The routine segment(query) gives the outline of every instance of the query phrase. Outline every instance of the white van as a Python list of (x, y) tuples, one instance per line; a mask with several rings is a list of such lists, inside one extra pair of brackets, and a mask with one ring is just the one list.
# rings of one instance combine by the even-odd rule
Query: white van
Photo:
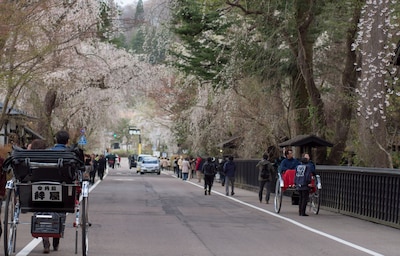
[(143, 158), (146, 157), (152, 157), (152, 155), (144, 154), (140, 154), (139, 156), (138, 154), (137, 160), (137, 164), (136, 169), (137, 167), (137, 173), (139, 173), (141, 169), (141, 165), (143, 161)]
[(156, 157), (144, 157), (142, 162), (141, 165), (140, 174), (142, 175), (145, 173), (155, 173), (158, 175), (160, 175), (161, 171), (160, 170), (160, 162), (158, 158)]

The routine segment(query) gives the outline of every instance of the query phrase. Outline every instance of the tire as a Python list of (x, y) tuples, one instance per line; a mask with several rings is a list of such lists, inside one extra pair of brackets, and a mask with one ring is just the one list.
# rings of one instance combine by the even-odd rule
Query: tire
[(4, 255), (7, 256), (15, 255), (16, 240), (17, 232), (17, 221), (14, 220), (16, 210), (20, 211), (16, 207), (16, 200), (17, 200), (14, 189), (7, 189), (6, 198), (5, 210), (4, 217)]
[(87, 256), (88, 254), (88, 229), (90, 225), (88, 221), (88, 197), (84, 197), (82, 200), (81, 205), (82, 203), (81, 214), (81, 219), (82, 239), (82, 256)]
[(157, 175), (160, 175), (162, 173), (159, 171), (158, 170)]
[(280, 185), (280, 179), (278, 178), (276, 182), (275, 191), (274, 208), (276, 213), (279, 213), (281, 209), (282, 199), (282, 187)]
[(320, 209), (321, 191), (321, 189), (317, 189), (311, 196), (310, 194), (310, 200), (309, 198), (310, 206), (310, 211), (315, 214), (318, 214)]

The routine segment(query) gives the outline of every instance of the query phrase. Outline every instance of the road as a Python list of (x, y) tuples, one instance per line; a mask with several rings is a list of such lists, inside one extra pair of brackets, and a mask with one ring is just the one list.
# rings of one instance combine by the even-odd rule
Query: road
[[(121, 168), (111, 169), (103, 181), (95, 184), (90, 193), (89, 219), (92, 224), (89, 235), (89, 255), (104, 256), (114, 255), (123, 256), (215, 256), (270, 255), (298, 256), (321, 255), (327, 256), (348, 255), (400, 255), (400, 230), (321, 210), (319, 214), (305, 217), (298, 216), (298, 207), (290, 205), (288, 197), (283, 203), (281, 213), (276, 215), (272, 204), (259, 204), (257, 193), (236, 188), (234, 197), (225, 196), (224, 188), (217, 182), (211, 195), (204, 196), (202, 185), (194, 179), (188, 182), (178, 179), (170, 172), (164, 172), (160, 175), (147, 174), (143, 175), (136, 174), (134, 169), (128, 169), (127, 159), (123, 159)], [(22, 222), (29, 223), (18, 225), (17, 255), (42, 255), (41, 239), (33, 239), (30, 235), (30, 213), (21, 215)], [(59, 251), (51, 251), (50, 255), (75, 255), (75, 230), (72, 225), (74, 218), (73, 214), (68, 214), (65, 235), (61, 241)]]

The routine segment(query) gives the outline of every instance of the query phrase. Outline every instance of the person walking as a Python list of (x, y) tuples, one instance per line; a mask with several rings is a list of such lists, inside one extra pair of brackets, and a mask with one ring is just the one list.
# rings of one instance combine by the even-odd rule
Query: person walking
[(196, 168), (196, 159), (192, 157), (191, 158), (189, 162), (190, 162), (190, 168), (188, 180), (192, 179), (194, 177), (194, 173)]
[(269, 204), (270, 195), (271, 191), (271, 185), (272, 177), (274, 170), (274, 168), (272, 164), (269, 160), (267, 153), (263, 153), (263, 159), (259, 162), (257, 163), (256, 167), (258, 168), (259, 172), (258, 179), (260, 183), (259, 184), (259, 200), (261, 204), (263, 195), (264, 187), (266, 187), (266, 194), (265, 201), (266, 199), (266, 204)]
[(98, 161), (98, 175), (101, 181), (102, 179), (103, 181), (104, 174), (106, 167), (107, 162), (105, 157), (104, 154), (101, 154)]
[[(67, 145), (69, 141), (69, 134), (67, 131), (61, 130), (55, 134), (55, 138), (56, 144), (50, 149), (53, 150), (60, 150), (60, 151), (68, 149)], [(36, 149), (45, 149), (47, 146), (45, 141), (41, 140), (35, 140), (34, 139), (28, 148), (33, 150)], [(43, 244), (44, 248), (43, 253), (48, 254), (50, 251), (50, 241), (49, 237), (43, 237)], [(61, 235), (63, 234), (65, 226), (66, 214), (67, 213), (57, 213), (60, 215), (61, 219)], [(58, 250), (60, 238), (56, 237), (53, 237), (53, 248), (56, 252)]]
[(190, 165), (189, 158), (187, 157), (182, 160), (182, 167), (181, 172), (182, 170), (182, 178), (183, 180), (187, 180), (188, 178), (189, 173), (190, 169)]
[(306, 209), (309, 197), (309, 193), (311, 184), (311, 165), (308, 164), (309, 161), (310, 160), (304, 157), (301, 160), (301, 164), (299, 164), (296, 168), (295, 180), (294, 180), (296, 188), (299, 194), (299, 216), (308, 216), (306, 213)]
[[(50, 149), (53, 150), (61, 150), (59, 151), (67, 150), (69, 147), (67, 145), (69, 142), (69, 134), (68, 132), (64, 130), (60, 130), (55, 134), (55, 138), (56, 144)], [(66, 213), (59, 213), (59, 214), (61, 218), (61, 226), (62, 224), (61, 232), (61, 236), (63, 236), (64, 231), (65, 227)], [(58, 251), (59, 246), (60, 238), (54, 237), (53, 240), (53, 247), (54, 251)], [(50, 243), (47, 243), (48, 247), (50, 247)]]
[(167, 158), (164, 158), (164, 156), (161, 160), (161, 167), (163, 171), (169, 170), (168, 169), (168, 162)]
[(198, 180), (198, 183), (200, 183), (203, 175), (202, 171), (202, 167), (204, 163), (204, 162), (203, 158), (198, 155), (196, 159), (196, 176)]
[(92, 168), (93, 170), (92, 162), (90, 154), (84, 154), (84, 161), (85, 171), (83, 175), (85, 179), (86, 178), (89, 179), (90, 182), (90, 175)]
[(178, 166), (178, 178), (183, 178), (182, 175), (182, 170), (183, 156), (181, 155), (178, 160), (177, 162)]
[(89, 174), (90, 176), (90, 183), (93, 184), (95, 183), (95, 180), (96, 174), (98, 170), (98, 155), (95, 155), (94, 153), (90, 155), (91, 163), (92, 168), (91, 169)]
[(223, 167), (226, 161), (226, 160), (225, 156), (223, 159), (219, 159), (219, 161), (218, 168), (217, 168), (220, 175), (220, 178), (221, 186), (224, 186), (225, 184), (225, 173)]
[(117, 158), (115, 154), (111, 153), (107, 155), (106, 158), (110, 168), (114, 169), (115, 167), (115, 163)]
[(204, 175), (204, 194), (207, 195), (207, 192), (209, 196), (210, 195), (214, 179), (216, 173), (216, 169), (215, 165), (212, 161), (212, 157), (208, 157), (206, 163), (204, 163), (202, 167), (202, 171)]
[[(45, 140), (39, 139), (35, 139), (29, 144), (27, 148), (28, 150), (45, 149), (47, 148), (47, 144)], [(43, 248), (43, 253), (47, 254), (50, 253), (50, 242), (49, 237), (42, 237), (43, 244), (44, 250)], [(54, 237), (53, 240), (54, 242)]]
[(178, 157), (175, 157), (173, 161), (173, 166), (174, 172), (179, 179), (179, 174), (178, 161)]
[(228, 161), (224, 164), (223, 168), (225, 175), (225, 187), (227, 197), (229, 194), (229, 186), (231, 186), (231, 196), (235, 195), (234, 190), (235, 174), (236, 168), (235, 164), (233, 161), (233, 156), (229, 156), (228, 159)]

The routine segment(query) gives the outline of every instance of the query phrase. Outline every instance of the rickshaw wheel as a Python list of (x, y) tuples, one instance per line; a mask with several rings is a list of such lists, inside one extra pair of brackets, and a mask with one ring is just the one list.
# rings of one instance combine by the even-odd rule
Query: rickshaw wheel
[(282, 187), (280, 186), (280, 182), (279, 177), (276, 182), (275, 191), (274, 208), (276, 213), (279, 213), (281, 208), (282, 200)]
[(16, 204), (17, 200), (16, 196), (15, 191), (14, 189), (7, 189), (6, 198), (5, 210), (4, 219), (4, 255), (6, 256), (10, 256), (14, 254), (15, 252), (16, 243), (17, 229), (17, 224), (19, 224), (15, 221), (14, 221), (16, 210)]
[(321, 189), (316, 189), (316, 191), (312, 194), (310, 196), (310, 211), (315, 214), (318, 214), (320, 209), (320, 203)]

